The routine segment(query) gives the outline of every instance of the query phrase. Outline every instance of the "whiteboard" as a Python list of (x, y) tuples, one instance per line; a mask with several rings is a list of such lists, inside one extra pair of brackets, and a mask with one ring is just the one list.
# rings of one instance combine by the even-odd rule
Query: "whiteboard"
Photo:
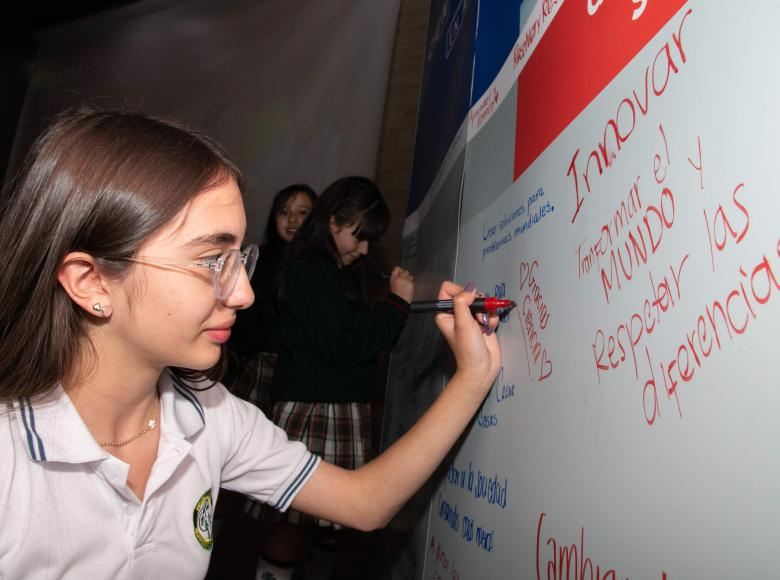
[[(780, 10), (774, 2), (756, 0), (744, 5), (713, 1), (674, 2), (615, 0), (536, 3), (536, 16), (547, 14), (524, 65), (512, 58), (472, 110), (466, 152), (455, 272), (457, 280), (512, 299), (520, 304), (500, 326), (503, 371), (430, 496), (430, 520), (426, 520), (424, 578), (780, 578), (780, 562), (773, 552), (780, 543), (780, 470), (777, 459), (780, 424), (780, 373), (775, 359), (780, 351), (780, 197), (776, 192), (780, 122)], [(577, 42), (602, 38), (599, 63)], [(619, 53), (644, 34), (648, 36), (623, 63)], [(534, 91), (555, 90), (538, 103)], [(535, 25), (533, 13), (523, 31)]]

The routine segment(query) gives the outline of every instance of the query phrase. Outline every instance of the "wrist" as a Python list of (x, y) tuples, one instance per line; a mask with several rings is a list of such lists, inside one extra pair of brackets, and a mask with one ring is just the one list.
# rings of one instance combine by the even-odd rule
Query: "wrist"
[(492, 385), (492, 382), (487, 384), (487, 373), (458, 369), (453, 376), (450, 383), (458, 386), (458, 388), (471, 393), (481, 402), (484, 398)]
[(405, 316), (409, 314), (410, 303), (401, 296), (391, 291), (385, 298), (385, 302), (389, 303), (392, 306), (404, 314)]

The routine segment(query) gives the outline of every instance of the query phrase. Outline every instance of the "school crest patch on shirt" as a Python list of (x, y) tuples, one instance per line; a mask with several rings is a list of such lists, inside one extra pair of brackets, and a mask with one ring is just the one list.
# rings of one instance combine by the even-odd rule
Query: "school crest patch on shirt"
[(213, 546), (212, 524), (213, 516), (213, 507), (212, 490), (210, 489), (201, 496), (196, 505), (193, 514), (194, 533), (197, 540), (205, 550), (211, 551)]

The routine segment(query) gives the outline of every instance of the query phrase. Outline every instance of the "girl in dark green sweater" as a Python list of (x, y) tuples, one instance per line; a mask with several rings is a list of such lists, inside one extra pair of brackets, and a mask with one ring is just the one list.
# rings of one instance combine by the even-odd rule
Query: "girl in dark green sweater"
[[(379, 239), (389, 225), (390, 213), (375, 184), (364, 177), (346, 177), (336, 181), (323, 192), (308, 220), (298, 232), (281, 264), (279, 275), (280, 352), (273, 380), (273, 421), (287, 431), (289, 438), (304, 441), (312, 452), (342, 467), (354, 469), (368, 462), (371, 455), (371, 400), (376, 398), (377, 357), (397, 339), (405, 322), (414, 290), (414, 280), (410, 273), (396, 266), (390, 275), (389, 292), (383, 300), (371, 307), (367, 296), (365, 258), (370, 243)], [(266, 556), (274, 560), (294, 561), (303, 534), (298, 526), (274, 530), (275, 546), (285, 544), (291, 551), (267, 546)], [(284, 522), (330, 527), (334, 524), (292, 511), (284, 514)], [(287, 536), (293, 538), (288, 542), (281, 540)]]

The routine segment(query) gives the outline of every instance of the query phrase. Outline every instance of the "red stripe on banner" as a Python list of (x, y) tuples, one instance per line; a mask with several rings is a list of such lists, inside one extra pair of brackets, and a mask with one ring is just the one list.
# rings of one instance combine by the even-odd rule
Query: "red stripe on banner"
[[(566, 0), (518, 77), (514, 179), (516, 180), (544, 150), (618, 74), (678, 11), (687, 0), (614, 0)], [(638, 14), (644, 4), (644, 9), (636, 20), (632, 20), (634, 13)], [(556, 0), (541, 0), (548, 3)]]

